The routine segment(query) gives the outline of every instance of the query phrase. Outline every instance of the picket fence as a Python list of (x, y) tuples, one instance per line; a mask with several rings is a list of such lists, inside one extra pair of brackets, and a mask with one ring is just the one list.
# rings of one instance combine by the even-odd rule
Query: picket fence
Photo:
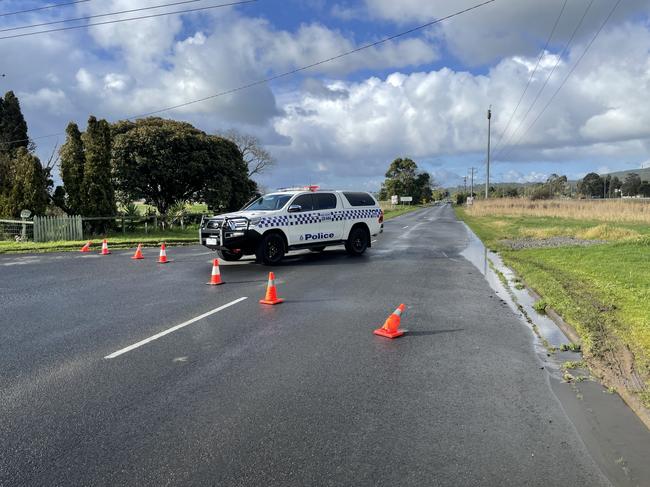
[(34, 241), (39, 242), (73, 240), (83, 240), (82, 216), (76, 215), (74, 216), (35, 216), (33, 220)]

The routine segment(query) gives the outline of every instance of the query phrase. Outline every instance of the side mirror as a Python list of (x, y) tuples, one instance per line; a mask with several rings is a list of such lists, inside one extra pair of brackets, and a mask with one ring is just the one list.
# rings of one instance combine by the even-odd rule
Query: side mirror
[(290, 213), (299, 212), (302, 210), (302, 206), (300, 205), (290, 205), (288, 209), (289, 214)]

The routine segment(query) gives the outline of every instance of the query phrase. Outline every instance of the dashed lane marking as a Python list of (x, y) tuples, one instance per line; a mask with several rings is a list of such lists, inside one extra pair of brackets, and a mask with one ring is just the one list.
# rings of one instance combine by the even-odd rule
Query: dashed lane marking
[(143, 340), (124, 348), (104, 357), (106, 359), (112, 359), (142, 346), (146, 344), (178, 330), (225, 309), (247, 299), (247, 297), (242, 297), (237, 299), (203, 314), (189, 320)]

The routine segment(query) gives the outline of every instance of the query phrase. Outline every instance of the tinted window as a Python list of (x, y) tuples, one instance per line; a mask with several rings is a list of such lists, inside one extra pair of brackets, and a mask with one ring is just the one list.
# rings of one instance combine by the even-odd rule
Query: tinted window
[(335, 194), (329, 193), (315, 193), (314, 196), (316, 209), (320, 210), (335, 209), (337, 205), (337, 199)]
[(255, 200), (244, 209), (247, 210), (255, 210), (268, 211), (277, 210), (283, 208), (287, 201), (290, 199), (291, 195), (275, 194), (271, 194), (269, 195), (265, 195)]
[(302, 207), (301, 211), (312, 211), (314, 208), (312, 194), (305, 194), (297, 197), (290, 205), (299, 205)]
[(375, 202), (373, 198), (368, 193), (360, 192), (343, 192), (344, 195), (351, 206), (374, 206)]

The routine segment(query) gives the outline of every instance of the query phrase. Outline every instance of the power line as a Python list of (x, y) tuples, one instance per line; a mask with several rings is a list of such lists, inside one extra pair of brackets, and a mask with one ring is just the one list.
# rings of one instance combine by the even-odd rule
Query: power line
[(3, 17), (27, 13), (60, 7), (78, 4), (81, 3), (85, 3), (93, 0), (75, 0), (77, 1), (72, 1), (64, 3), (55, 4), (27, 9), (23, 10), (0, 14), (0, 17)]
[[(590, 0), (580, 19), (560, 54), (559, 54), (556, 62), (546, 78), (543, 84), (537, 93), (532, 103), (528, 108), (521, 121), (517, 125), (515, 129), (508, 137), (504, 145), (507, 147), (508, 142), (513, 139), (524, 123), (533, 108), (536, 104), (558, 66), (562, 60), (562, 56), (566, 53), (571, 45), (576, 34), (580, 28), (587, 14), (594, 2), (594, 0)], [(495, 158), (499, 156), (503, 151), (503, 147), (496, 155), (495, 153)]]
[(497, 0), (488, 0), (483, 2), (438, 19), (431, 21), (408, 30), (399, 33), (345, 52), (335, 56), (273, 76), (258, 80), (236, 88), (224, 91), (208, 96), (146, 113), (129, 117), (129, 119), (148, 116), (164, 112), (227, 95), (282, 78), (287, 77), (302, 71), (337, 60), (363, 50), (368, 49), (420, 30), (476, 9), (496, 1)]
[(153, 6), (145, 7), (114, 12), (93, 15), (82, 17), (67, 19), (52, 21), (22, 26), (0, 29), (0, 32), (4, 32), (13, 31), (45, 26), (92, 19), (110, 16), (143, 11), (167, 7), (204, 1), (205, 0), (183, 0), (170, 3)]
[(540, 118), (553, 101), (559, 92), (566, 83), (577, 67), (591, 47), (621, 2), (621, 0), (617, 0), (605, 19), (602, 23), (573, 66), (569, 71), (558, 87), (552, 95), (546, 104), (522, 135), (518, 138), (516, 143), (512, 145), (510, 150), (518, 144), (521, 140), (531, 129)]
[[(352, 54), (390, 41), (444, 21), (461, 15), (494, 2), (497, 0), (488, 0), (446, 16), (379, 40), (375, 42), (347, 51), (335, 56), (300, 67), (286, 72), (249, 83), (239, 87), (224, 91), (202, 98), (189, 101), (143, 114), (136, 115), (128, 117), (126, 120), (143, 117), (168, 111), (227, 95), (282, 78), (287, 77), (302, 71), (321, 65), (325, 64)], [(35, 140), (57, 136), (64, 135), (64, 132), (35, 137), (27, 140)], [(23, 140), (16, 140), (7, 142), (0, 142), (0, 144), (9, 144), (25, 141)]]
[(569, 0), (564, 0), (561, 10), (556, 19), (551, 31), (541, 52), (538, 58), (535, 66), (517, 103), (507, 122), (506, 126), (502, 132), (495, 146), (495, 151), (499, 150), (501, 142), (511, 123), (533, 79), (544, 56), (558, 25), (560, 19)]
[(244, 4), (256, 2), (258, 0), (241, 0), (234, 2), (204, 7), (174, 11), (135, 17), (124, 19), (117, 19), (75, 26), (63, 27), (33, 32), (16, 34), (0, 37), (0, 40), (31, 36), (40, 34), (70, 30), (102, 25), (112, 24), (136, 20), (154, 18), (171, 15), (188, 13), (213, 9)]

